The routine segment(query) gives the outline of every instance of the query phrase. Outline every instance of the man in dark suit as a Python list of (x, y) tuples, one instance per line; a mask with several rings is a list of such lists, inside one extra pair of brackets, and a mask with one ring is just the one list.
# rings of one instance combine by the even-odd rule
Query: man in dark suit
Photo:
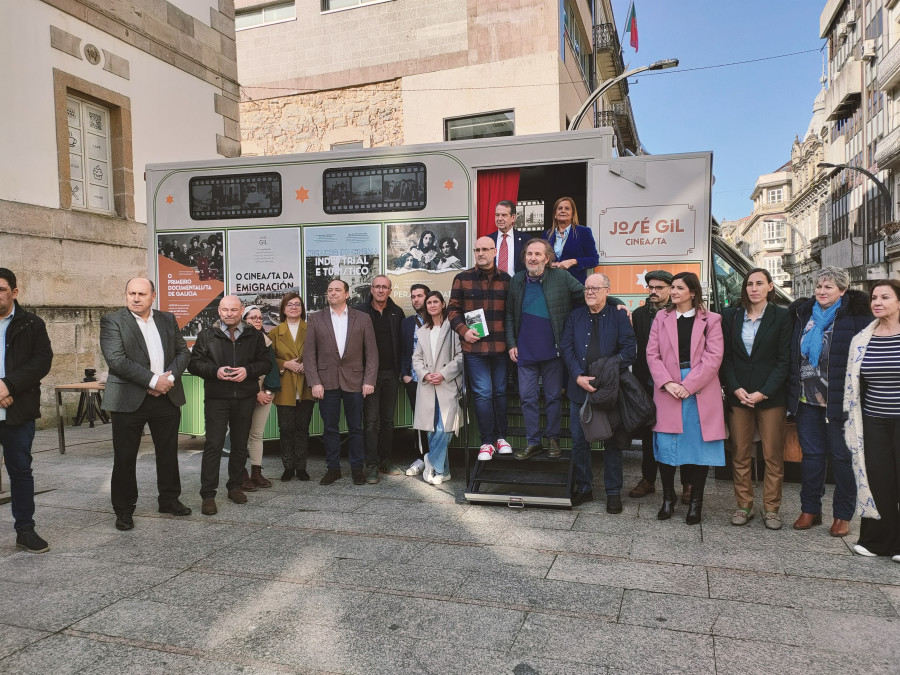
[(372, 320), (364, 312), (348, 307), (349, 285), (341, 279), (333, 279), (327, 287), (328, 309), (310, 315), (303, 358), (304, 370), (314, 398), (320, 401), (319, 408), (324, 423), (323, 442), (325, 446), (327, 471), (320, 481), (321, 485), (329, 485), (341, 477), (339, 421), (342, 402), (348, 429), (348, 445), (353, 484), (365, 484), (363, 429), (362, 423), (364, 398), (374, 392), (378, 374), (378, 353)]
[(126, 284), (126, 307), (101, 317), (100, 346), (109, 369), (102, 407), (111, 412), (114, 450), (114, 461), (111, 483), (111, 501), (116, 514), (116, 529), (129, 530), (134, 527), (133, 514), (137, 500), (136, 461), (145, 424), (149, 424), (156, 457), (159, 511), (179, 516), (189, 515), (192, 511), (180, 502), (181, 489), (177, 453), (180, 407), (186, 402), (181, 377), (190, 359), (190, 353), (180, 332), (173, 314), (151, 309), (156, 296), (153, 283), (147, 278), (133, 278)]
[[(411, 409), (414, 415), (416, 403), (416, 398), (418, 383), (416, 374), (412, 367), (412, 357), (417, 344), (417, 330), (424, 325), (426, 311), (425, 306), (425, 299), (430, 290), (429, 286), (419, 283), (415, 283), (410, 286), (410, 298), (413, 314), (403, 319), (401, 323), (401, 335), (400, 339), (401, 353), (400, 375), (404, 383)], [(423, 455), (428, 453), (427, 431), (416, 431), (420, 453)], [(423, 471), (425, 465), (421, 458), (417, 458), (406, 471), (406, 475), (417, 475)]]
[(495, 206), (495, 223), (497, 227), (497, 231), (488, 235), (496, 244), (496, 256), (495, 261), (497, 268), (507, 273), (511, 276), (526, 269), (523, 254), (525, 246), (531, 237), (529, 234), (515, 230), (513, 226), (516, 219), (516, 205), (513, 201), (502, 200)]

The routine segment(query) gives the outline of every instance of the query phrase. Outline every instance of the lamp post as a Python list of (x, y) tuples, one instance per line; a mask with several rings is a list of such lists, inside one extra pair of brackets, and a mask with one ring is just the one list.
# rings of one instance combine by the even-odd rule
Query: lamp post
[(597, 100), (609, 89), (622, 80), (639, 73), (647, 71), (660, 70), (679, 66), (679, 60), (673, 58), (660, 60), (648, 65), (636, 68), (604, 81), (598, 88), (591, 92), (587, 99), (570, 122), (567, 130), (572, 131), (576, 130), (588, 110), (593, 104)]

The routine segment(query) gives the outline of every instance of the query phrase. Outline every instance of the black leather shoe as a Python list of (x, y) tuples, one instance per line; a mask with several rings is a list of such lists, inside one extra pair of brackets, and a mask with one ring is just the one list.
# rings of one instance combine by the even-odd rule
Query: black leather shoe
[(159, 513), (168, 513), (177, 516), (186, 516), (191, 515), (192, 512), (190, 508), (185, 506), (180, 500), (176, 500), (168, 504), (159, 506)]
[(330, 469), (330, 467), (320, 481), (320, 485), (329, 485), (333, 483), (337, 480), (341, 478), (341, 469)]
[(702, 499), (692, 499), (689, 501), (688, 511), (686, 515), (685, 522), (690, 525), (700, 524), (702, 516)]
[(119, 513), (116, 515), (115, 528), (121, 531), (126, 531), (134, 528), (134, 524), (132, 514), (128, 513)]
[(586, 502), (593, 501), (593, 494), (591, 489), (586, 491), (576, 492), (572, 494), (571, 498), (571, 502), (573, 507), (578, 506)]
[(280, 478), (281, 481), (286, 482), (292, 480), (294, 476), (294, 468), (286, 468), (283, 472)]
[(606, 503), (606, 512), (610, 514), (618, 514), (622, 513), (623, 509), (622, 503), (620, 495), (608, 495)]
[(536, 443), (526, 447), (524, 450), (518, 450), (514, 452), (514, 457), (519, 460), (526, 460), (542, 452), (543, 451), (543, 447), (541, 443)]
[(33, 527), (28, 529), (17, 532), (16, 545), (17, 549), (26, 551), (30, 553), (39, 554), (49, 551), (49, 547), (48, 542), (38, 536)]
[(658, 520), (666, 520), (672, 517), (677, 499), (675, 492), (668, 492), (664, 490), (663, 495), (663, 503), (657, 515)]
[[(351, 468), (352, 478), (354, 485), (363, 485), (367, 483), (366, 472), (361, 468)], [(373, 482), (377, 482), (377, 466), (373, 466), (374, 473), (376, 480)]]
[(306, 470), (298, 468), (296, 471), (296, 477), (301, 481), (310, 481), (310, 476)]

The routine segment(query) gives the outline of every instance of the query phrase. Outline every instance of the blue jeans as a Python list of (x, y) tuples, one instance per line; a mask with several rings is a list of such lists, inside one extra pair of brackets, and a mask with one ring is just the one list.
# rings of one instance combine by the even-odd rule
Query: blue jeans
[[(559, 439), (561, 420), (561, 393), (565, 372), (561, 357), (529, 364), (519, 364), (519, 391), (528, 445), (540, 444), (542, 436), (551, 439)], [(543, 383), (546, 419), (546, 426), (542, 435), (541, 431), (539, 399), (540, 395), (539, 376)]]
[(826, 458), (830, 454), (835, 485), (833, 500), (833, 518), (851, 521), (856, 508), (856, 486), (849, 449), (845, 443), (842, 424), (827, 421), (825, 408), (800, 402), (796, 416), (797, 432), (802, 451), (801, 472), (801, 508), (804, 513), (816, 515), (821, 514), (821, 501), (825, 492)]
[(0, 422), (0, 442), (10, 480), (11, 504), (15, 530), (19, 531), (33, 529), (35, 525), (33, 517), (35, 512), (34, 491), (34, 482), (31, 467), (32, 457), (31, 453), (32, 443), (35, 433), (35, 422), (31, 420), (17, 425), (12, 425), (5, 421)]
[(434, 408), (435, 406), (434, 431), (428, 432), (428, 441), (429, 445), (428, 458), (436, 473), (446, 476), (449, 472), (449, 466), (448, 447), (453, 435), (452, 432), (446, 432), (443, 425), (441, 413), (436, 395), (435, 394)]
[(339, 428), (341, 405), (343, 401), (345, 419), (348, 427), (348, 452), (351, 469), (362, 469), (364, 460), (363, 423), (363, 397), (361, 392), (351, 392), (338, 389), (324, 391), (324, 397), (318, 404), (324, 427), (322, 438), (326, 456), (326, 465), (328, 469), (340, 470), (340, 433)]
[[(592, 468), (592, 453), (589, 443), (586, 439), (580, 421), (580, 410), (582, 404), (570, 400), (570, 429), (572, 436), (572, 458), (576, 492), (584, 492), (592, 490), (593, 477)], [(607, 496), (614, 495), (620, 495), (623, 487), (623, 472), (622, 449), (630, 446), (630, 435), (620, 428), (615, 433), (613, 437), (604, 441), (603, 464), (604, 486)]]
[(496, 444), (497, 440), (507, 436), (507, 354), (478, 354), (464, 353), (464, 363), (473, 395), (476, 417), (482, 444)]

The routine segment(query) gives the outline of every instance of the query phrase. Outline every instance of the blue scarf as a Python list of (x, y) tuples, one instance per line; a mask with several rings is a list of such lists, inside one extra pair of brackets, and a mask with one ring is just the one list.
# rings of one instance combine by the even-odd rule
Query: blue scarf
[(824, 333), (833, 323), (837, 311), (842, 303), (842, 299), (833, 304), (830, 308), (825, 311), (817, 301), (813, 306), (812, 317), (813, 325), (801, 341), (801, 354), (806, 357), (812, 367), (817, 368), (821, 353)]

